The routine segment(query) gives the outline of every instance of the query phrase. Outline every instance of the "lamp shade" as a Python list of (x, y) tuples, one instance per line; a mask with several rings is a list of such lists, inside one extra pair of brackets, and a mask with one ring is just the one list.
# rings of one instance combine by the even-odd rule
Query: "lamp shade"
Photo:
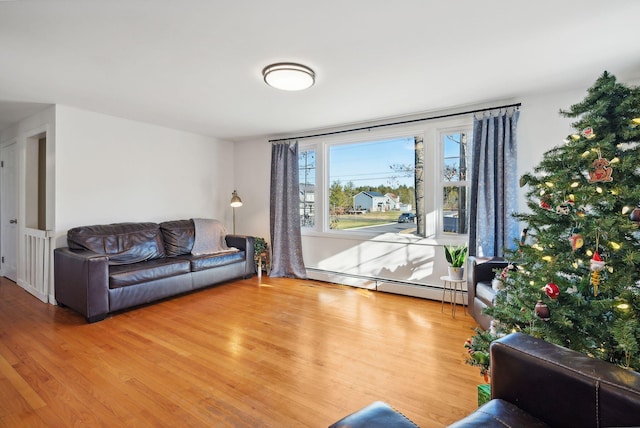
[(307, 89), (313, 85), (315, 81), (315, 75), (314, 71), (304, 65), (293, 63), (278, 63), (267, 66), (263, 70), (263, 74), (264, 80), (268, 85), (278, 89), (289, 91), (295, 91)]
[(235, 189), (232, 194), (232, 197), (230, 203), (231, 207), (239, 207), (243, 205), (241, 198), (238, 195)]

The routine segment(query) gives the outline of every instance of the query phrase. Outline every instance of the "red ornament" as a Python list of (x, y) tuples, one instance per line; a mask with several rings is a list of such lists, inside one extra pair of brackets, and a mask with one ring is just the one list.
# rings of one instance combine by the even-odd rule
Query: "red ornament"
[(605, 263), (601, 258), (598, 252), (596, 251), (593, 256), (590, 262), (590, 267), (591, 271), (602, 271), (605, 267)]
[(547, 296), (554, 300), (559, 296), (560, 292), (559, 288), (555, 283), (549, 282), (551, 283), (546, 284), (544, 290)]
[(549, 321), (550, 319), (550, 314), (551, 316), (550, 310), (546, 304), (544, 304), (540, 299), (535, 306), (535, 313), (538, 317), (544, 321)]
[(587, 127), (581, 131), (582, 136), (583, 136), (588, 139), (594, 138), (595, 136), (594, 132), (592, 128), (593, 127)]

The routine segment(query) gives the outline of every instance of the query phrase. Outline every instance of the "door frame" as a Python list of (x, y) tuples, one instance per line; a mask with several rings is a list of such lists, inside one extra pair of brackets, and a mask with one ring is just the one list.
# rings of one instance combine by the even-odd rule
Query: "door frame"
[[(18, 246), (19, 226), (20, 222), (19, 218), (20, 206), (19, 201), (20, 197), (19, 188), (20, 190), (19, 145), (17, 139), (14, 138), (4, 143), (0, 144), (0, 151), (6, 150), (13, 146), (14, 156), (13, 154), (14, 182), (14, 196), (13, 201), (4, 197), (0, 197), (0, 224), (4, 225), (9, 219), (4, 218), (6, 210), (2, 204), (13, 203), (14, 205), (15, 218), (19, 221), (16, 226), (14, 248), (6, 248), (7, 243), (6, 238), (3, 234), (3, 228), (0, 226), (0, 253), (3, 257), (9, 251), (13, 251), (15, 255), (15, 272), (7, 272), (5, 268), (6, 263), (0, 263), (0, 275), (5, 276), (10, 273), (13, 273), (14, 277), (8, 276), (6, 277), (17, 283), (20, 260)], [(4, 186), (2, 179), (3, 174), (0, 174), (0, 189)]]

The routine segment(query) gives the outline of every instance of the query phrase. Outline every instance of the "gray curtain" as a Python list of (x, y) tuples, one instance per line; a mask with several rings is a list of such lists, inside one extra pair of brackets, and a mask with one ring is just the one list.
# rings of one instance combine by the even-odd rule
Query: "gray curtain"
[(505, 248), (515, 248), (515, 241), (518, 237), (518, 222), (511, 215), (517, 211), (517, 195), (516, 132), (519, 110), (509, 110), (474, 118), (472, 157), (471, 192), (469, 240), (469, 254), (480, 256), (502, 256)]
[(272, 248), (272, 264), (270, 277), (282, 277), (303, 278), (307, 277), (302, 255), (300, 223), (300, 211), (298, 152), (298, 143), (292, 143), (285, 142), (272, 144), (270, 215), (270, 228)]

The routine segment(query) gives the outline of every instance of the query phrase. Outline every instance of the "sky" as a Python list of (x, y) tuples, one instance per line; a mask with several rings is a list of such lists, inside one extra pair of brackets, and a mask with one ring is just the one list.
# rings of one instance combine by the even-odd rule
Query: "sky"
[[(351, 181), (355, 187), (366, 186), (375, 187), (382, 185), (393, 187), (404, 185), (410, 188), (414, 186), (413, 174), (406, 176), (393, 170), (391, 165), (407, 165), (413, 168), (415, 160), (414, 153), (414, 136), (391, 139), (335, 145), (329, 146), (329, 163), (330, 173), (329, 184), (339, 181), (344, 185)], [(460, 132), (451, 133), (453, 140), (444, 137), (444, 150), (445, 164), (455, 168), (459, 165), (460, 147), (458, 143), (460, 139)], [(308, 159), (310, 168), (306, 170), (307, 178), (300, 177), (301, 182), (315, 183), (315, 157)], [(305, 161), (304, 152), (301, 152), (300, 167), (303, 175)]]
[(339, 180), (343, 185), (352, 180), (354, 187), (386, 185), (393, 187), (404, 184), (409, 187), (414, 185), (414, 177), (404, 177), (393, 171), (390, 166), (396, 164), (414, 166), (414, 137), (404, 137), (395, 139), (353, 144), (335, 145), (330, 147), (330, 161), (329, 165), (330, 171), (330, 184)]

